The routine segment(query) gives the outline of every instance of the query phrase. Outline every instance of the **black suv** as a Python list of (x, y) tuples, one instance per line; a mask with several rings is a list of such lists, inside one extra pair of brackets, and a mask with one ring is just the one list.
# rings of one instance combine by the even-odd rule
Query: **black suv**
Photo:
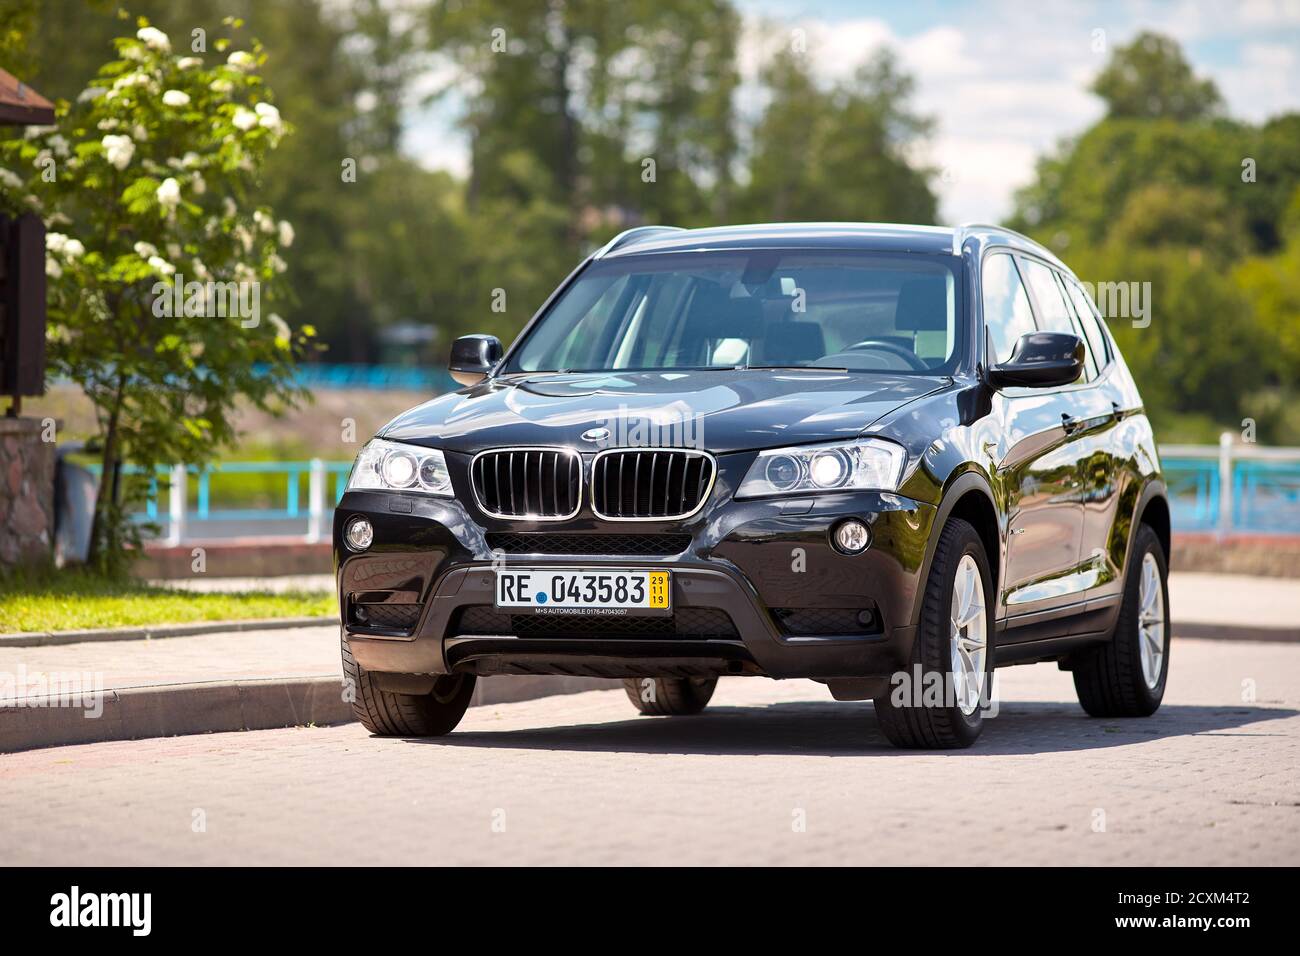
[(466, 387), (414, 408), (389, 423), (360, 453), (333, 521), (344, 665), (360, 721), (376, 734), (442, 735), (459, 723), (478, 677), (509, 674), (621, 678), (642, 714), (689, 714), (705, 707), (720, 675), (812, 678), (841, 700), (872, 700), (888, 738), (907, 747), (960, 747), (975, 741), (989, 706), (993, 666), (1051, 660), (1073, 673), (1081, 705), (1095, 717), (1149, 716), (1161, 702), (1168, 668), (1170, 515), (1153, 435), (1133, 380), (1087, 293), (1056, 256), (1020, 234), (989, 225), (943, 228), (853, 224), (785, 224), (690, 230), (651, 226), (627, 231), (590, 256), (562, 283), (507, 351), (492, 335), (467, 336), (453, 343), (450, 371)]

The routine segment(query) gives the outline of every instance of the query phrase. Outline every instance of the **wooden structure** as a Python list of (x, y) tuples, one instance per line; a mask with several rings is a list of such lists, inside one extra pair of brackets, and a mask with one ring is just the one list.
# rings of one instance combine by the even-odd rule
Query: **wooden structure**
[[(0, 215), (0, 394), (13, 398), (7, 414), (13, 418), (21, 412), (21, 397), (43, 394), (45, 354), (45, 229), (39, 218), (29, 213), (14, 217)], [(0, 68), (0, 125), (49, 125), (54, 123), (54, 108), (51, 102), (4, 70)]]

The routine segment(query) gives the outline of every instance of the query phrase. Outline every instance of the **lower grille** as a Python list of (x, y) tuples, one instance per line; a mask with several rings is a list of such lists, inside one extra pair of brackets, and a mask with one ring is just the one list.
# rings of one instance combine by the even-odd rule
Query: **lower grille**
[(486, 534), (487, 545), (493, 550), (516, 554), (648, 556), (668, 556), (680, 554), (688, 548), (691, 542), (690, 534), (643, 534), (527, 533), (496, 532)]
[(404, 604), (358, 603), (352, 605), (352, 619), (354, 623), (367, 627), (410, 631), (416, 626), (421, 608), (420, 604)]
[(777, 624), (784, 632), (795, 635), (856, 634), (878, 631), (878, 619), (873, 609), (809, 608), (773, 608), (772, 614)]
[(711, 608), (678, 608), (671, 616), (651, 617), (626, 616), (620, 617), (601, 617), (586, 615), (548, 615), (510, 614), (485, 604), (461, 608), (452, 624), (451, 633), (460, 636), (485, 635), (503, 635), (559, 637), (652, 638), (673, 637), (695, 639), (736, 639), (738, 633), (730, 617), (722, 610)]

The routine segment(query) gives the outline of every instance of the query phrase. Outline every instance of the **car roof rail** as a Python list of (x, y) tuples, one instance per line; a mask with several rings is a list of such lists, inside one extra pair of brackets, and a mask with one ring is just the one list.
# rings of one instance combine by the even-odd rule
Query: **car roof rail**
[(631, 241), (642, 238), (647, 238), (652, 235), (667, 232), (685, 231), (682, 227), (662, 225), (647, 225), (626, 229), (618, 234), (594, 254), (593, 258), (599, 259), (618, 248), (626, 245)]
[(973, 232), (996, 232), (1019, 240), (1027, 246), (1029, 251), (1036, 252), (1068, 272), (1069, 268), (1049, 249), (1030, 237), (1013, 229), (998, 224), (979, 222), (966, 222), (953, 229), (953, 255), (959, 255), (966, 239)]

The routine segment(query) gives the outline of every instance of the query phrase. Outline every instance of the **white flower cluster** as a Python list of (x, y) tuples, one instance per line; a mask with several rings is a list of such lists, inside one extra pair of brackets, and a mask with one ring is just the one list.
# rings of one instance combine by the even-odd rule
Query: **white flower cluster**
[(69, 258), (77, 258), (85, 254), (84, 245), (78, 240), (57, 232), (49, 232), (46, 236), (46, 251)]
[(282, 133), (283, 127), (280, 111), (274, 105), (263, 102), (255, 104), (253, 111), (241, 106), (236, 108), (232, 118), (233, 125), (241, 131), (247, 131), (257, 126), (265, 128), (276, 134)]
[(56, 279), (61, 277), (63, 273), (63, 268), (60, 260), (71, 260), (81, 257), (85, 252), (84, 245), (78, 240), (57, 232), (47, 232), (46, 237), (46, 266), (45, 270), (48, 277)]
[(129, 136), (109, 134), (103, 137), (101, 141), (107, 161), (119, 170), (125, 169), (135, 152), (135, 145)]
[(156, 191), (156, 197), (161, 206), (168, 211), (174, 210), (179, 203), (181, 197), (179, 181), (172, 177), (168, 177), (161, 182)]
[(152, 26), (141, 28), (137, 33), (137, 38), (150, 48), (165, 53), (171, 50), (169, 37), (162, 31)]

